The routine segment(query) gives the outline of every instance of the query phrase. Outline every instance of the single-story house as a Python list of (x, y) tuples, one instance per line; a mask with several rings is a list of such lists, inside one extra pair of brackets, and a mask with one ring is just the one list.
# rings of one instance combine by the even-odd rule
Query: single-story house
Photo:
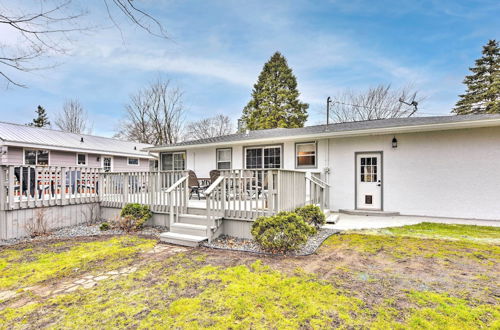
[(279, 169), (310, 172), (318, 176), (329, 185), (328, 203), (330, 210), (352, 212), (393, 212), (410, 215), (500, 220), (500, 114), (486, 114), (480, 115), (446, 116), (399, 118), (331, 124), (288, 129), (283, 128), (252, 131), (205, 139), (147, 148), (146, 151), (159, 153), (159, 171), (192, 170), (200, 177), (208, 177), (211, 170), (244, 169)]
[(151, 145), (91, 135), (70, 133), (61, 131), (4, 122), (0, 122), (0, 165), (21, 165), (101, 168), (106, 172), (138, 172), (154, 170), (155, 162), (155, 157), (143, 149), (151, 147)]

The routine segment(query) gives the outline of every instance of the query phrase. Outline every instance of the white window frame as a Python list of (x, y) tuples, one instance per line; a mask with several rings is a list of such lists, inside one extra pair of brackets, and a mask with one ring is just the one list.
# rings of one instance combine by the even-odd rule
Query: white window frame
[(247, 159), (246, 155), (248, 149), (262, 149), (262, 156), (261, 154), (262, 160), (262, 166), (264, 166), (264, 149), (270, 149), (279, 148), (280, 150), (280, 167), (276, 168), (266, 168), (262, 167), (262, 169), (282, 169), (284, 164), (283, 165), (284, 159), (284, 154), (283, 149), (284, 151), (283, 145), (279, 144), (280, 145), (274, 145), (254, 146), (248, 146), (244, 147), (244, 151), (243, 155), (244, 159), (244, 168), (247, 169)]
[(109, 172), (113, 172), (114, 162), (114, 157), (112, 156), (105, 156), (101, 155), (101, 167), (103, 171), (105, 170), (104, 165), (104, 160), (105, 158), (109, 158), (111, 159), (110, 170)]
[[(140, 158), (138, 157), (127, 157), (127, 165), (130, 166), (140, 166)], [(134, 160), (137, 159), (137, 164), (130, 164), (130, 160)]]
[[(30, 148), (23, 148), (23, 165), (30, 166), (50, 166), (51, 162), (51, 151), (46, 149)], [(36, 153), (35, 158), (35, 165), (29, 164), (31, 165), (26, 164), (26, 153), (27, 149), (29, 151), (44, 151), (48, 152), (48, 164), (46, 165), (39, 165), (38, 162), (38, 153)]]
[[(318, 148), (317, 141), (311, 141), (307, 142), (299, 142), (295, 143), (295, 168), (298, 169), (312, 169), (317, 168), (318, 160)], [(299, 145), (306, 145), (308, 144), (314, 144), (314, 150), (315, 148), (314, 157), (314, 165), (299, 165), (298, 161), (299, 157), (297, 150)]]
[[(163, 152), (158, 155), (160, 156), (159, 163), (159, 167), (160, 171), (182, 171), (186, 170), (187, 166), (187, 152), (185, 151), (176, 151), (172, 152)], [(179, 170), (174, 169), (175, 165), (174, 156), (175, 155), (178, 154), (184, 154), (184, 169), (177, 169)], [(172, 167), (171, 169), (163, 170), (163, 162), (162, 155), (165, 154), (172, 154)]]
[[(228, 170), (226, 169), (220, 169), (219, 167), (219, 163), (225, 163), (229, 162), (229, 168), (227, 169), (232, 169), (232, 155), (233, 155), (231, 146), (230, 148), (217, 148), (216, 151), (216, 169), (219, 170)], [(220, 161), (219, 158), (219, 151), (227, 151), (225, 150), (229, 150), (230, 154), (230, 158), (229, 161)]]
[[(88, 164), (88, 154), (84, 153), (76, 153), (76, 165), (79, 166), (87, 166)], [(79, 164), (78, 156), (80, 155), (84, 155), (85, 157), (85, 163), (83, 164)]]

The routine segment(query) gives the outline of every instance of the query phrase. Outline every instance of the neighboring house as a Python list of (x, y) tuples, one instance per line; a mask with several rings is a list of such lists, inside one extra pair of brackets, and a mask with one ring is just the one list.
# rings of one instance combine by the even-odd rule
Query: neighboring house
[(155, 167), (155, 158), (143, 149), (152, 145), (124, 141), (97, 136), (71, 133), (55, 130), (10, 123), (0, 122), (0, 165), (21, 165), (79, 167), (101, 168), (107, 172), (125, 172), (148, 171)]
[(500, 220), (500, 115), (484, 115), (423, 117), (388, 119), (313, 126), (301, 128), (261, 130), (149, 148), (145, 150), (160, 153), (160, 171), (192, 169), (200, 177), (207, 177), (212, 169), (271, 169), (275, 168), (314, 172), (330, 185), (328, 203), (331, 210), (393, 211), (408, 215), (489, 219)]

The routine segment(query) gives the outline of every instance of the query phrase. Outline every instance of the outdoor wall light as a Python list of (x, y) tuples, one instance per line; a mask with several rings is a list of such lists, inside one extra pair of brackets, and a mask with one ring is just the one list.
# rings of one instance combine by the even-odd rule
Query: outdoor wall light
[(397, 148), (398, 144), (398, 141), (395, 136), (394, 136), (392, 140), (392, 147), (393, 149)]
[(96, 158), (97, 163), (98, 162), (100, 161), (100, 157), (98, 155)]

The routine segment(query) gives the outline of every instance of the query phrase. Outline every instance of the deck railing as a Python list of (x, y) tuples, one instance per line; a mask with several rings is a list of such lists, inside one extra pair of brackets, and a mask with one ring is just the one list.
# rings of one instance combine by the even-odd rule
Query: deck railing
[(312, 204), (319, 205), (323, 209), (329, 209), (329, 191), (330, 185), (324, 181), (317, 176), (312, 174), (306, 177), (308, 193), (307, 204)]
[(0, 166), (0, 209), (5, 210), (10, 210), (50, 206), (99, 202), (100, 172), (99, 168), (80, 167), (34, 166), (25, 165), (21, 166)]
[(188, 188), (188, 180), (189, 176), (185, 175), (178, 180), (171, 186), (165, 191), (168, 197), (169, 214), (170, 220), (170, 226), (179, 221), (179, 215), (187, 213), (189, 193)]
[(128, 203), (136, 203), (149, 205), (154, 212), (169, 212), (169, 193), (166, 191), (175, 184), (180, 179), (187, 175), (187, 171), (169, 171), (167, 172), (130, 172), (116, 173), (110, 172), (106, 173), (102, 173), (103, 187), (104, 187), (101, 199), (103, 206), (114, 207), (122, 207)]

